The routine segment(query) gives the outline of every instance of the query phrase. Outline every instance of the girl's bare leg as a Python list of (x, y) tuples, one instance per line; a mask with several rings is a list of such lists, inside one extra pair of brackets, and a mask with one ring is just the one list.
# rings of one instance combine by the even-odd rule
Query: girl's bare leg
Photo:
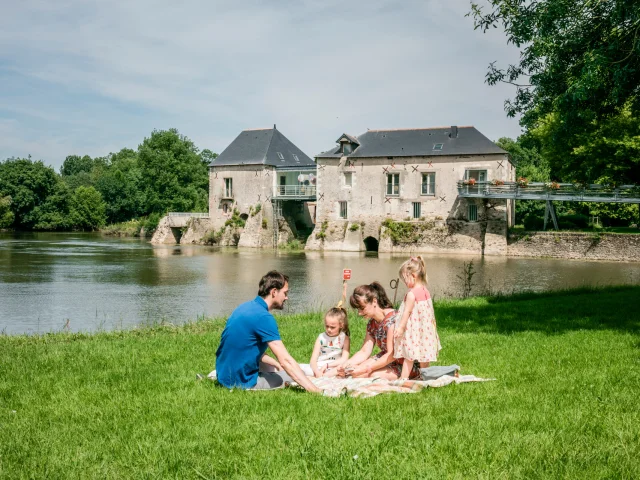
[(420, 362), (420, 368), (428, 368), (430, 366), (430, 362), (426, 361), (428, 362)]
[(402, 370), (400, 378), (405, 379), (409, 379), (412, 370), (413, 364), (413, 360), (407, 359), (405, 358), (403, 363)]

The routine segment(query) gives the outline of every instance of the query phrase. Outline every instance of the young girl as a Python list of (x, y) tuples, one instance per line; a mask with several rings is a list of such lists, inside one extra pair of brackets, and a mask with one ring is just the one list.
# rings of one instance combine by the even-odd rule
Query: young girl
[(421, 368), (429, 367), (429, 362), (437, 360), (437, 356), (441, 347), (436, 328), (436, 322), (431, 297), (426, 287), (427, 279), (425, 264), (421, 255), (409, 259), (402, 264), (399, 273), (409, 290), (404, 299), (399, 311), (400, 321), (394, 332), (394, 358), (404, 358), (401, 378), (408, 378), (415, 361), (419, 362)]
[(322, 377), (331, 377), (335, 376), (337, 372), (337, 368), (348, 360), (350, 352), (350, 342), (348, 321), (346, 309), (339, 307), (333, 307), (327, 313), (324, 319), (325, 331), (318, 336), (315, 343), (309, 365), (301, 365), (304, 372), (309, 376)]

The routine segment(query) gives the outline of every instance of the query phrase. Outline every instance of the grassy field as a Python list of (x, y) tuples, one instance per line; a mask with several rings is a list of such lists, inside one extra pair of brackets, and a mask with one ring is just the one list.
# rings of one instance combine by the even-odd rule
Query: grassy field
[[(161, 326), (126, 332), (0, 337), (0, 478), (325, 478), (640, 478), (640, 335), (640, 286), (437, 302), (436, 311), (443, 348), (440, 364), (458, 363), (464, 373), (497, 378), (495, 382), (451, 386), (410, 395), (382, 395), (371, 399), (328, 398), (291, 390), (272, 392), (227, 391), (208, 381), (196, 383), (194, 374), (211, 370), (223, 320), (202, 321), (181, 327)], [(306, 361), (322, 325), (318, 314), (279, 317), (282, 338), (297, 359)], [(353, 343), (361, 344), (365, 321), (353, 317), (352, 321)]]

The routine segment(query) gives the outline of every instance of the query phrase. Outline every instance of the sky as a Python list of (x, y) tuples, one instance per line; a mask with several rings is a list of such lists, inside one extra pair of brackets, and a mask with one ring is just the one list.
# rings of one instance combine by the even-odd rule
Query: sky
[(216, 1), (110, 0), (28, 0), (4, 3), (0, 20), (0, 159), (31, 156), (59, 169), (67, 154), (102, 156), (126, 147), (135, 149), (154, 129), (176, 128), (201, 148), (220, 153), (243, 129), (276, 127), (311, 157), (334, 146), (341, 133), (358, 135), (369, 129), (434, 127), (452, 125), (473, 125), (493, 141), (504, 136), (515, 138), (521, 132), (517, 119), (507, 118), (502, 105), (514, 93), (508, 85), (490, 87), (483, 82), (490, 61), (505, 66), (518, 60), (519, 50), (507, 44), (503, 32), (497, 29), (484, 34), (473, 27), (468, 0), (339, 1), (331, 0)]

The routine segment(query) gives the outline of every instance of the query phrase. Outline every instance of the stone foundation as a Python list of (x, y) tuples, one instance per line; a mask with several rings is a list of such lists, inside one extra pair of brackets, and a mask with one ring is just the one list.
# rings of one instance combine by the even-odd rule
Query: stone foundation
[(597, 233), (570, 233), (548, 232), (526, 232), (521, 234), (511, 235), (508, 240), (507, 255), (514, 256), (563, 258), (587, 260), (632, 261), (640, 261), (640, 235), (629, 234)]

